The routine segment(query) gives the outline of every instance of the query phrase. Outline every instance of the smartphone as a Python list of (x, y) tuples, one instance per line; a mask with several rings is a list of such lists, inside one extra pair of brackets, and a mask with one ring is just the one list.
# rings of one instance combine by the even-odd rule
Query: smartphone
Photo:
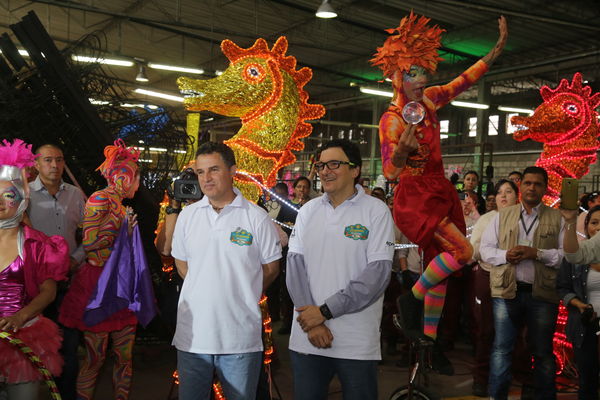
[(577, 179), (569, 178), (564, 178), (562, 182), (561, 197), (561, 208), (568, 210), (578, 210), (578, 185), (579, 183)]

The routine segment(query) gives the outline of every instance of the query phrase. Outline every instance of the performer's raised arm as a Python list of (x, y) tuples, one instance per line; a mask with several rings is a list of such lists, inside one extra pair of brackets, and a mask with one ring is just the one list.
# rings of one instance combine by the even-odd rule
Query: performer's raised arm
[(470, 87), (480, 79), (489, 69), (493, 63), (502, 52), (507, 40), (508, 34), (507, 22), (503, 15), (498, 19), (499, 33), (499, 37), (495, 46), (482, 58), (450, 82), (444, 85), (430, 87), (425, 90), (425, 96), (435, 104), (436, 109), (441, 108)]

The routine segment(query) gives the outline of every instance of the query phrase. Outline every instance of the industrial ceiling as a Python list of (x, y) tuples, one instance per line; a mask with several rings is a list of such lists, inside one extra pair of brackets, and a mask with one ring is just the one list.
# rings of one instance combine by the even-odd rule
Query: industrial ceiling
[[(299, 64), (313, 68), (314, 76), (308, 87), (311, 97), (319, 102), (358, 95), (357, 89), (349, 86), (351, 82), (376, 85), (382, 78), (378, 69), (371, 67), (368, 61), (387, 36), (383, 29), (397, 26), (399, 20), (411, 10), (429, 17), (447, 31), (443, 38), (442, 62), (437, 79), (441, 81), (449, 79), (467, 65), (487, 53), (497, 39), (497, 17), (503, 13), (509, 20), (509, 39), (505, 52), (489, 74), (500, 92), (527, 89), (540, 80), (552, 83), (579, 70), (594, 86), (600, 74), (600, 2), (587, 0), (556, 1), (542, 0), (467, 1), (447, 0), (334, 0), (330, 3), (338, 13), (338, 18), (322, 19), (314, 17), (321, 0), (101, 0), (62, 1), (54, 0), (0, 0), (0, 22), (5, 30), (29, 11), (34, 10), (60, 49), (94, 31), (106, 39), (101, 45), (108, 56), (137, 62), (131, 67), (111, 67), (113, 73), (134, 87), (141, 86), (135, 80), (138, 63), (154, 63), (199, 68), (206, 72), (199, 77), (212, 77), (216, 71), (226, 69), (227, 63), (218, 46), (225, 37), (242, 46), (250, 46), (257, 37), (264, 37), (272, 44), (279, 36), (286, 35), (290, 43), (289, 53), (298, 59)], [(162, 71), (148, 68), (146, 72), (149, 80), (144, 86), (176, 94), (175, 78), (183, 73)]]

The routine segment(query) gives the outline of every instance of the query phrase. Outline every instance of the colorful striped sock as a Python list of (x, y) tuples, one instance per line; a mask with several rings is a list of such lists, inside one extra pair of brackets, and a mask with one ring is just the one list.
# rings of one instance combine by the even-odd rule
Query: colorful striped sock
[(454, 272), (460, 269), (463, 266), (457, 262), (449, 252), (442, 252), (430, 262), (425, 270), (413, 287), (412, 292), (415, 297), (420, 300), (423, 300), (428, 290), (435, 286)]
[(447, 280), (444, 280), (429, 290), (425, 296), (424, 301), (424, 334), (435, 340), (437, 337), (437, 328), (444, 305), (447, 286)]

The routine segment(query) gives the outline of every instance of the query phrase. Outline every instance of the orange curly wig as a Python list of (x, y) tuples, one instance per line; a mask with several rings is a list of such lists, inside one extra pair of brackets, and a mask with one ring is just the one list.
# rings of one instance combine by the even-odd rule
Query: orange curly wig
[(411, 11), (410, 15), (401, 19), (399, 27), (385, 30), (393, 36), (388, 37), (382, 47), (378, 48), (374, 56), (370, 61), (372, 65), (377, 66), (382, 70), (385, 76), (391, 78), (395, 71), (399, 70), (403, 72), (408, 72), (411, 65), (421, 66), (431, 73), (435, 72), (439, 61), (444, 60), (438, 56), (438, 49), (441, 45), (441, 34), (446, 31), (437, 25), (430, 27), (426, 26), (430, 19), (423, 16), (417, 16)]
[(139, 160), (140, 151), (132, 147), (127, 147), (122, 139), (116, 139), (113, 145), (106, 146), (104, 150), (105, 160), (96, 170), (99, 170), (104, 177), (108, 179), (115, 168), (124, 166), (129, 162), (135, 163)]

